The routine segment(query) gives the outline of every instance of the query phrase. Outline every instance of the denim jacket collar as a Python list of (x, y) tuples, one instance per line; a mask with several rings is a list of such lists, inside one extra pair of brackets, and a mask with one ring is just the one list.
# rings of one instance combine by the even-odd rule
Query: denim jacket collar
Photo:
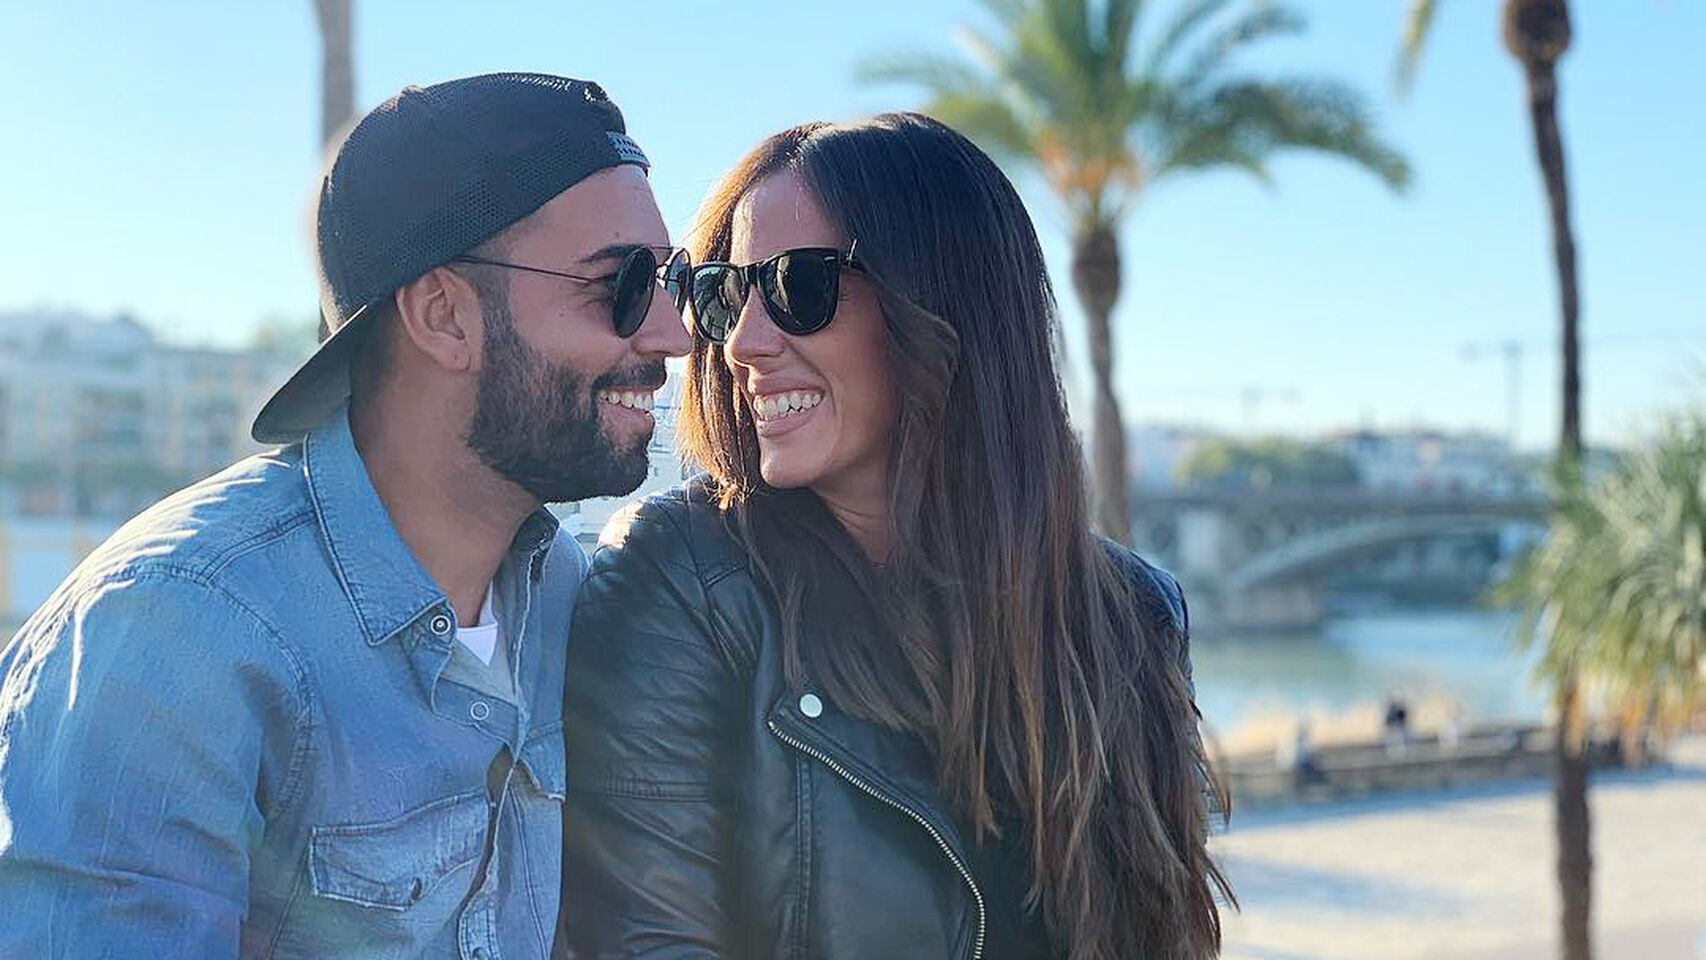
[[(337, 576), (370, 645), (382, 644), (436, 605), (449, 606), (445, 594), (423, 568), (396, 531), (355, 446), (345, 406), (328, 419), (304, 441), (303, 466), (314, 507)], [(530, 565), (534, 576), (558, 529), (557, 520), (542, 507), (525, 520), (512, 545), (512, 554)]]

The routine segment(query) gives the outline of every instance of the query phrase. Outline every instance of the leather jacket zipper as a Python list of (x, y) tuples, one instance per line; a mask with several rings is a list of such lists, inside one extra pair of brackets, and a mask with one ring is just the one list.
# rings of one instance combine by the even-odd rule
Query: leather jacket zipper
[(965, 882), (973, 897), (977, 910), (977, 929), (970, 960), (981, 960), (984, 950), (986, 927), (985, 901), (969, 870), (942, 835), (923, 815), (880, 791), (819, 750), (806, 744), (784, 732), (774, 719), (767, 719), (767, 724), (772, 734), (790, 746), (805, 753), (822, 763), (841, 778), (868, 795), (899, 811), (918, 824), (931, 836)]

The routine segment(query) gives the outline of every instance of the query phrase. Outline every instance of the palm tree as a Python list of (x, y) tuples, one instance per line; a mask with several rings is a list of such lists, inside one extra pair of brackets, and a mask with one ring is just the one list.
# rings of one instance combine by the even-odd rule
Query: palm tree
[[(1565, 482), (1547, 541), (1527, 557), (1499, 589), (1500, 598), (1516, 602), (1522, 610), (1521, 635), (1526, 643), (1542, 645), (1540, 671), (1569, 697), (1576, 698), (1585, 684), (1599, 685), (1619, 701), (1651, 704), (1659, 717), (1687, 717), (1706, 682), (1706, 484), (1706, 408), (1667, 421), (1654, 445), (1627, 458), (1611, 477), (1590, 487)], [(1574, 947), (1585, 952), (1566, 956), (1587, 956), (1585, 938)]]
[(1666, 419), (1652, 445), (1625, 458), (1613, 475), (1569, 500), (1554, 525), (1553, 537), (1522, 569), (1525, 636), (1547, 638), (1541, 668), (1552, 674), (1573, 667), (1605, 686), (1619, 700), (1651, 701), (1660, 716), (1686, 716), (1706, 681), (1706, 483), (1706, 408)]
[(1376, 137), (1361, 97), (1340, 83), (1317, 77), (1255, 78), (1236, 69), (1237, 56), (1257, 42), (1304, 31), (1304, 18), (1283, 4), (1227, 0), (1189, 0), (1153, 32), (1140, 28), (1143, 0), (981, 0), (1001, 28), (994, 37), (968, 31), (978, 63), (932, 54), (885, 57), (865, 63), (860, 72), (864, 80), (906, 82), (922, 86), (931, 98), (924, 110), (964, 132), (1012, 167), (1037, 170), (1066, 208), (1072, 224), (1071, 279), (1086, 316), (1094, 389), (1092, 448), (1097, 524), (1105, 535), (1127, 542), (1130, 530), (1124, 434), (1112, 377), (1114, 349), (1110, 320), (1123, 280), (1118, 228), (1136, 201), (1155, 183), (1176, 173), (1233, 167), (1270, 184), (1268, 161), (1282, 148), (1299, 148), (1341, 156), (1371, 171), (1396, 190), (1407, 183), (1409, 171), (1403, 157)]
[[(326, 148), (354, 115), (352, 0), (314, 0), (316, 16), (322, 43), (322, 80), (321, 147)], [(319, 322), (318, 338), (323, 341), (330, 333), (323, 315)]]
[[(1580, 413), (1579, 308), (1574, 241), (1570, 225), (1565, 161), (1557, 116), (1557, 63), (1572, 40), (1567, 0), (1505, 0), (1502, 10), (1502, 34), (1505, 45), (1524, 70), (1535, 148), (1549, 202), (1554, 257), (1559, 286), (1562, 369), (1562, 411), (1558, 457), (1564, 499), (1570, 500), (1580, 479), (1581, 437)], [(1587, 800), (1588, 766), (1578, 732), (1583, 726), (1576, 676), (1565, 659), (1553, 673), (1559, 729), (1555, 775), (1556, 830), (1559, 848), (1557, 870), (1562, 898), (1561, 935), (1565, 960), (1588, 960), (1591, 956), (1591, 824)], [(1398, 72), (1400, 88), (1409, 86), (1438, 8), (1438, 0), (1412, 0), (1403, 33)]]

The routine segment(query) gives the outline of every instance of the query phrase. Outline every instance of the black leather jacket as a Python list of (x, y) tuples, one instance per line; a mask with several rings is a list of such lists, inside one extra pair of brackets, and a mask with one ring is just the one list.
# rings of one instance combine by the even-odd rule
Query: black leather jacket
[[(588, 958), (810, 958), (814, 960), (979, 958), (984, 954), (985, 904), (968, 868), (965, 841), (935, 781), (934, 765), (920, 741), (848, 717), (820, 692), (789, 689), (782, 671), (779, 612), (702, 495), (677, 490), (629, 508), (608, 526), (578, 600), (568, 661), (565, 718), (569, 771), (560, 956)], [(1138, 588), (1183, 641), (1186, 609), (1173, 578), (1122, 550)]]

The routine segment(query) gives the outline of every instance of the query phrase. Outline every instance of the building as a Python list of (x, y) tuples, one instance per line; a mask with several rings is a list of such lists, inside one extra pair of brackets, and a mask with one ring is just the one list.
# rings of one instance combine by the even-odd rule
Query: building
[(1150, 424), (1140, 424), (1127, 430), (1126, 441), (1129, 478), (1134, 487), (1146, 490), (1165, 490), (1177, 486), (1180, 466), (1202, 445), (1225, 440), (1225, 435), (1204, 428)]
[(148, 328), (125, 316), (97, 320), (77, 314), (36, 311), (0, 315), (0, 512), (39, 516), (126, 517), (164, 494), (262, 449), (247, 437), (249, 424), (260, 406), (297, 360), (272, 351), (187, 348), (162, 343)]
[(1378, 491), (1418, 495), (1532, 496), (1544, 491), (1540, 480), (1526, 461), (1516, 455), (1505, 440), (1483, 433), (1450, 434), (1432, 430), (1381, 432), (1360, 430), (1328, 436), (1323, 444), (1346, 455), (1356, 464), (1363, 487)]

